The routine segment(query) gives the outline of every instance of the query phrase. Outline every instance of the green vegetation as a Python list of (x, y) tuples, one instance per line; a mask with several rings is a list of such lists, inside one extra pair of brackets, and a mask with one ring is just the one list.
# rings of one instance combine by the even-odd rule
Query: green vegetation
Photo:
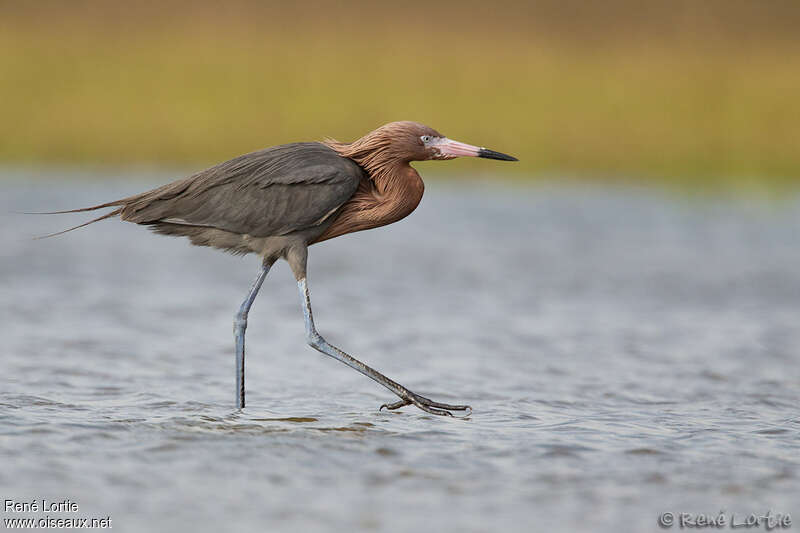
[[(151, 163), (199, 166), (272, 144), (330, 136), (348, 141), (385, 122), (404, 118), (425, 122), (452, 137), (517, 155), (522, 161), (511, 170), (521, 176), (556, 174), (728, 186), (800, 183), (800, 10), (796, 2), (602, 2), (602, 8), (567, 2), (474, 3), (467, 1), (415, 2), (396, 7), (380, 3), (277, 5), (243, 2), (222, 9), (212, 2), (166, 2), (139, 7), (105, 2), (31, 2), (29, 7), (0, 4), (0, 160), (9, 163)], [(456, 162), (445, 170), (449, 174), (468, 167)]]

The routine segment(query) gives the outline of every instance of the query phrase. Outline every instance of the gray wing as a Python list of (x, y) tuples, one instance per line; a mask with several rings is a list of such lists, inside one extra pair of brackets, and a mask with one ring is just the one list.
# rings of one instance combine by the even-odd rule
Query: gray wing
[(364, 172), (354, 161), (340, 156), (333, 150), (320, 143), (293, 143), (269, 148), (237, 157), (191, 176), (126, 200), (121, 216), (123, 220), (144, 224), (163, 222), (216, 228), (236, 233), (262, 237), (286, 234), (319, 225), (339, 209), (355, 192)]

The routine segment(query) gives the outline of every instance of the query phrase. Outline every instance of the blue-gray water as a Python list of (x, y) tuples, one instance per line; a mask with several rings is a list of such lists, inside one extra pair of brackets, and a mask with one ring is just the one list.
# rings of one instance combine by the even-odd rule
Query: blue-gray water
[[(110, 517), (117, 531), (654, 531), (659, 513), (787, 513), (800, 520), (800, 201), (790, 200), (776, 207), (724, 201), (694, 202), (638, 191), (567, 188), (498, 189), (485, 186), (432, 186), (415, 214), (393, 226), (341, 238), (311, 248), (309, 280), (318, 328), (330, 340), (415, 391), (441, 401), (470, 403), (475, 411), (467, 420), (436, 418), (409, 407), (391, 413), (376, 408), (394, 397), (364, 376), (306, 347), (296, 287), (285, 263), (272, 270), (250, 315), (247, 368), (248, 406), (242, 413), (233, 409), (232, 317), (259, 268), (256, 257), (236, 258), (118, 221), (107, 221), (49, 240), (29, 239), (89, 219), (88, 215), (22, 216), (9, 211), (61, 209), (92, 204), (136, 192), (148, 184), (26, 182), (18, 178), (0, 184), (0, 336), (2, 340), (0, 376), (0, 487), (3, 499), (74, 500), (80, 511), (51, 516)], [(1, 518), (45, 516), (4, 511)]]

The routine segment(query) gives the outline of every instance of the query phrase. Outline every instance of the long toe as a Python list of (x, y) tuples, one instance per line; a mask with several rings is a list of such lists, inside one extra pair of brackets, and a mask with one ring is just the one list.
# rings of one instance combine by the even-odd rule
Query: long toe
[(404, 406), (409, 405), (412, 403), (410, 400), (402, 400), (389, 404), (384, 404), (380, 406), (379, 410), (383, 410), (385, 408), (388, 410), (395, 410)]
[(442, 416), (448, 416), (452, 417), (454, 415), (447, 410), (435, 408), (416, 401), (411, 402), (420, 409), (431, 414)]
[(461, 416), (462, 418), (472, 414), (472, 408), (468, 405), (453, 405), (434, 401), (411, 392), (409, 396), (398, 401), (381, 405), (379, 409), (395, 410), (408, 405), (413, 405), (428, 413), (440, 416), (455, 416), (449, 411), (467, 411)]
[(423, 398), (421, 403), (423, 403), (428, 406), (442, 409), (460, 411), (468, 411), (472, 412), (471, 406), (467, 405), (454, 405), (443, 403), (433, 401), (426, 398)]

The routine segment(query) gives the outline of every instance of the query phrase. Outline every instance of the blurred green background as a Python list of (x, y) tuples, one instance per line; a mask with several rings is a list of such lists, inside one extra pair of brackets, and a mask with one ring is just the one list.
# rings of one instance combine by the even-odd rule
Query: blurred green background
[[(784, 187), (800, 184), (800, 2), (793, 0), (602, 1), (481, 2), (440, 0), (396, 2), (215, 2), (201, 0), (136, 2), (0, 2), (0, 165), (153, 165), (197, 168), (272, 144), (329, 137), (349, 141), (386, 122), (403, 119), (422, 121), (451, 137), (519, 156), (520, 164), (490, 167), (521, 180), (558, 176), (703, 187)], [(475, 173), (476, 164), (423, 163), (424, 175)]]

